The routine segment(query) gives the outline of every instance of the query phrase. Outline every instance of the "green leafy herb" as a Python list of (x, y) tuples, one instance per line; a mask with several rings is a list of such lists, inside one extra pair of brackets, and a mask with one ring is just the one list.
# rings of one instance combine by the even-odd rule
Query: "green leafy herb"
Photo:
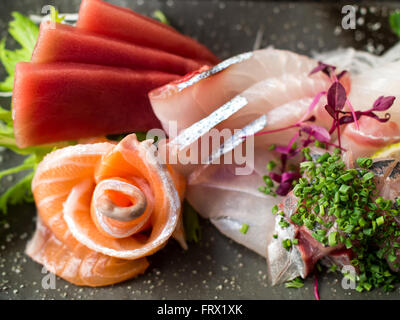
[(59, 11), (52, 6), (50, 6), (50, 18), (52, 22), (60, 23), (65, 20), (65, 16), (59, 16)]
[(391, 13), (390, 17), (389, 18), (389, 22), (392, 29), (394, 33), (396, 33), (400, 38), (400, 10), (396, 10), (395, 12)]
[(285, 285), (286, 288), (298, 288), (296, 289), (303, 287), (304, 285), (304, 284), (303, 280), (299, 277), (298, 277), (293, 280), (289, 282), (286, 282)]
[(201, 239), (201, 228), (199, 219), (198, 214), (190, 204), (186, 201), (184, 201), (183, 208), (183, 221), (185, 232), (186, 240), (189, 242), (193, 242), (198, 243)]
[[(25, 202), (32, 202), (33, 199), (31, 191), (31, 184), (34, 171), (39, 162), (42, 160), (45, 155), (53, 150), (57, 147), (56, 145), (51, 145), (25, 148), (23, 149), (17, 147), (14, 135), (11, 115), (11, 111), (0, 108), (0, 146), (5, 147), (20, 155), (27, 156), (22, 164), (0, 171), (0, 180), (6, 176), (17, 173), (27, 171), (27, 175), (22, 178), (18, 181), (0, 196), (0, 209), (3, 213), (7, 213), (7, 206)], [(68, 143), (60, 143), (58, 146), (64, 146)]]
[[(33, 198), (31, 190), (31, 184), (36, 167), (46, 154), (54, 149), (57, 145), (51, 145), (35, 147), (31, 147), (22, 149), (17, 146), (14, 134), (12, 118), (12, 111), (0, 107), (0, 146), (5, 147), (21, 155), (26, 156), (25, 160), (20, 165), (0, 171), (0, 179), (12, 174), (16, 174), (22, 172), (28, 172), (23, 177), (5, 191), (0, 197), (0, 211), (6, 214), (8, 206), (25, 202), (32, 202)], [(0, 91), (12, 91), (15, 65), (19, 62), (24, 61), (29, 61), (37, 40), (39, 29), (30, 19), (17, 12), (12, 12), (13, 19), (9, 24), (8, 30), (13, 39), (20, 45), (20, 48), (13, 50), (6, 49), (5, 44), (5, 38), (0, 41), (0, 60), (4, 67), (8, 75), (6, 79), (0, 83)], [(64, 146), (68, 143), (61, 143), (57, 146)], [(56, 18), (59, 15), (55, 14)]]
[(168, 20), (163, 12), (159, 10), (157, 10), (153, 13), (153, 17), (160, 21), (162, 23), (167, 25), (171, 25), (170, 24), (169, 20)]
[(247, 224), (243, 224), (240, 229), (240, 231), (242, 234), (246, 234), (249, 228), (249, 225)]
[(13, 19), (9, 24), (8, 30), (10, 34), (21, 47), (13, 51), (5, 48), (6, 39), (4, 37), (0, 42), (0, 59), (8, 75), (0, 84), (0, 91), (12, 91), (14, 78), (14, 71), (16, 63), (23, 61), (30, 61), (34, 47), (38, 36), (39, 30), (38, 26), (35, 23), (25, 16), (17, 12), (12, 12)]

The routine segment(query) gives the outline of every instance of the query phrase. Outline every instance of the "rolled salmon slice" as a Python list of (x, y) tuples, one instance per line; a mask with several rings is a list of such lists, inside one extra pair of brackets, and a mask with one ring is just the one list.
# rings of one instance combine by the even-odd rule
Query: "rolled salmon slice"
[(90, 203), (80, 196), (86, 190), (91, 188), (87, 183), (77, 187), (71, 194), (64, 207), (64, 217), (69, 228), (74, 237), (91, 249), (112, 256), (127, 259), (137, 259), (152, 254), (164, 246), (176, 228), (181, 208), (180, 199), (174, 183), (166, 167), (161, 164), (154, 154), (155, 149), (150, 140), (139, 143), (134, 134), (125, 138), (103, 158), (95, 173), (95, 182), (98, 188), (101, 182), (112, 180), (116, 177), (127, 179), (133, 176), (145, 179), (153, 192), (153, 198), (147, 201), (154, 201), (154, 208), (150, 218), (152, 227), (150, 235), (146, 237), (141, 233), (124, 238), (106, 237), (103, 232), (99, 232), (90, 215)]
[[(104, 285), (125, 280), (143, 272), (147, 266), (145, 258), (163, 247), (171, 236), (178, 238), (184, 234), (181, 224), (181, 201), (184, 195), (186, 183), (184, 178), (167, 166), (162, 164), (155, 154), (156, 150), (150, 139), (140, 143), (133, 133), (117, 144), (108, 142), (77, 145), (57, 150), (47, 155), (37, 168), (32, 185), (33, 194), (41, 222), (35, 236), (28, 246), (27, 253), (36, 261), (45, 265), (48, 270), (73, 283), (89, 285)], [(93, 271), (87, 267), (86, 278), (82, 280), (79, 274), (83, 272), (79, 266), (88, 259), (88, 263), (96, 259), (108, 265), (103, 267), (100, 263)], [(69, 260), (77, 262), (73, 270), (69, 272)], [(41, 242), (44, 250), (36, 249)], [(129, 265), (133, 267), (131, 271), (123, 271), (129, 269)], [(93, 275), (94, 280), (86, 280)], [(56, 251), (65, 252), (62, 256)]]
[(180, 75), (184, 75), (201, 67), (203, 64), (191, 59), (158, 50), (116, 40), (85, 31), (65, 24), (43, 22), (40, 27), (40, 33), (30, 62), (37, 63), (68, 62), (103, 65), (107, 66), (160, 71)]
[(127, 8), (122, 8), (106, 2), (98, 0), (83, 0), (79, 12), (79, 18), (77, 23), (77, 27), (84, 30), (89, 31), (112, 38), (132, 43), (143, 46), (157, 49), (185, 57), (202, 61), (208, 61), (211, 65), (216, 63), (220, 60), (203, 45), (189, 37), (178, 32), (173, 28), (154, 20), (143, 16)]
[(18, 146), (23, 147), (59, 141), (72, 140), (116, 133), (143, 131), (162, 127), (152, 110), (147, 94), (150, 90), (177, 79), (177, 75), (156, 71), (133, 70), (129, 69), (84, 64), (64, 63), (35, 64), (22, 62), (16, 65), (13, 99), (14, 130)]

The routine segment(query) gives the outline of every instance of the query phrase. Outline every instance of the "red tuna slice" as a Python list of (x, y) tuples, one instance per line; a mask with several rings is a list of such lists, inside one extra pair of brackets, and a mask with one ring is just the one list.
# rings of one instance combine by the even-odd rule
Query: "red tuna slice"
[(161, 85), (177, 79), (176, 75), (154, 71), (140, 71), (128, 69), (93, 65), (66, 63), (36, 64), (22, 62), (17, 64), (15, 71), (15, 79), (13, 95), (13, 118), (15, 137), (19, 147), (23, 147), (65, 140), (71, 140), (108, 134), (138, 131), (146, 131), (153, 128), (160, 128), (160, 124), (153, 112), (147, 96), (148, 91)]
[(155, 20), (143, 16), (129, 9), (120, 7), (98, 0), (83, 0), (80, 7), (77, 27), (89, 31), (102, 35), (132, 43), (153, 48), (198, 60), (207, 61), (213, 64), (219, 62), (219, 59), (203, 45), (189, 37), (182, 34), (170, 27)]
[(156, 70), (175, 74), (184, 75), (197, 69), (203, 65), (194, 60), (158, 50), (144, 47), (112, 39), (83, 31), (72, 26), (61, 24), (56, 24), (54, 28), (48, 21), (41, 24), (38, 40), (32, 58), (31, 62), (38, 63), (65, 62), (71, 62), (93, 64), (139, 69)]

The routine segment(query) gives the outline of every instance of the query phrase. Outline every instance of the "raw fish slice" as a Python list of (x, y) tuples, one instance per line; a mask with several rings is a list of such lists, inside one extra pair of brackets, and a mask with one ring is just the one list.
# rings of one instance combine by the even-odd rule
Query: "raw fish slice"
[[(397, 61), (380, 66), (371, 70), (367, 70), (359, 75), (355, 75), (351, 77), (352, 85), (351, 91), (348, 97), (352, 104), (355, 110), (365, 110), (370, 109), (377, 98), (381, 96), (396, 96), (400, 89), (400, 61)], [(388, 111), (391, 115), (391, 120), (397, 123), (400, 123), (400, 99), (397, 98), (392, 106)], [(386, 112), (381, 112), (381, 116)]]
[[(274, 108), (266, 113), (267, 121), (267, 127), (263, 130), (274, 130), (284, 128), (294, 124), (301, 120), (307, 112), (314, 98), (306, 97), (305, 98), (294, 100)], [(256, 139), (257, 144), (272, 145), (270, 144), (282, 145), (286, 145), (299, 129), (296, 128), (286, 130), (259, 136)], [(331, 118), (327, 117), (324, 107), (326, 104), (326, 98), (323, 96), (316, 106), (313, 113), (311, 115), (316, 115), (316, 120), (313, 124), (329, 128), (332, 122)]]
[[(393, 143), (400, 141), (400, 129), (397, 123), (391, 120), (385, 123), (382, 123), (372, 118), (363, 116), (359, 121), (359, 131), (356, 127), (354, 123), (352, 123), (346, 126), (341, 136), (342, 144), (343, 148), (347, 151), (343, 154), (343, 159), (348, 166), (353, 166), (358, 157), (368, 157), (373, 155), (377, 151)], [(390, 110), (396, 106), (392, 106)]]
[[(244, 54), (231, 58), (212, 68), (186, 77), (178, 81), (152, 91), (149, 95), (153, 110), (168, 133), (169, 121), (177, 121), (178, 132), (203, 118), (213, 111), (250, 87), (261, 81), (275, 78), (285, 82), (285, 77), (292, 77), (302, 79), (306, 78), (316, 84), (315, 90), (310, 90), (301, 97), (317, 93), (318, 88), (328, 88), (328, 78), (321, 73), (308, 76), (309, 72), (318, 64), (312, 59), (286, 51), (268, 48), (266, 49)], [(282, 83), (274, 83), (282, 88), (286, 84)], [(285, 87), (290, 93), (291, 86)], [(300, 88), (300, 82), (296, 85)], [(258, 95), (265, 93), (260, 91)]]
[[(40, 221), (35, 236), (28, 245), (27, 252), (36, 261), (43, 264), (46, 268), (67, 280), (80, 285), (100, 286), (119, 282), (144, 272), (148, 265), (146, 257), (164, 246), (167, 240), (174, 235), (185, 248), (184, 230), (181, 221), (181, 201), (184, 196), (186, 183), (184, 178), (167, 166), (163, 166), (155, 155), (155, 150), (151, 140), (139, 143), (133, 134), (126, 137), (117, 144), (108, 142), (78, 145), (56, 150), (45, 157), (36, 170), (32, 185), (32, 189)], [(124, 212), (134, 214), (125, 220)], [(128, 228), (132, 231), (121, 236)]]
[[(127, 259), (137, 259), (153, 253), (164, 245), (173, 232), (177, 224), (180, 212), (180, 202), (178, 194), (168, 173), (158, 162), (152, 153), (151, 140), (139, 143), (134, 134), (125, 138), (116, 146), (109, 144), (78, 145), (58, 150), (46, 156), (37, 169), (32, 185), (35, 200), (40, 216), (45, 224), (49, 226), (57, 238), (66, 243), (65, 234), (67, 230), (81, 243), (93, 250), (111, 256)], [(153, 198), (147, 197), (148, 207), (153, 208), (151, 214), (151, 222), (152, 232), (148, 238), (141, 234), (140, 230), (132, 236), (122, 238), (108, 237), (99, 231), (91, 216), (91, 206), (94, 189), (103, 181), (114, 177), (123, 178), (138, 177), (146, 180), (152, 192)], [(181, 184), (176, 184), (181, 188), (185, 187)]]
[(146, 131), (153, 128), (159, 128), (160, 124), (152, 111), (147, 95), (150, 90), (177, 78), (176, 75), (154, 71), (142, 71), (102, 66), (68, 63), (37, 64), (29, 63), (18, 63), (16, 67), (13, 100), (14, 130), (18, 146), (22, 147), (64, 140), (70, 140), (116, 133), (139, 131)]
[[(188, 177), (187, 200), (202, 217), (207, 218), (225, 235), (243, 245), (263, 256), (266, 256), (268, 236), (272, 237), (274, 229), (274, 217), (271, 213), (272, 207), (282, 201), (281, 197), (266, 196), (256, 189), (264, 184), (262, 176), (266, 174), (265, 163), (274, 158), (270, 152), (263, 150), (257, 150), (254, 169), (250, 175), (236, 175), (235, 169), (238, 165), (219, 164), (207, 165), (199, 168)], [(249, 227), (246, 234), (241, 233), (240, 230), (243, 224), (247, 224)]]
[[(311, 231), (305, 227), (296, 225), (291, 222), (290, 218), (297, 210), (298, 199), (291, 192), (287, 195), (279, 206), (279, 208), (285, 216), (277, 215), (275, 219), (275, 227), (274, 232), (277, 236), (275, 239), (269, 236), (269, 242), (267, 250), (267, 261), (269, 281), (273, 285), (294, 279), (299, 276), (306, 278), (313, 270), (316, 263), (320, 260), (339, 250), (342, 251), (345, 245), (325, 246), (314, 238)], [(283, 247), (282, 242), (286, 239), (298, 239), (298, 244), (292, 247), (288, 250)], [(284, 229), (280, 224), (282, 219), (290, 224)], [(326, 232), (328, 233), (338, 231), (335, 225)], [(331, 221), (333, 218), (325, 216), (325, 222)]]
[[(114, 148), (114, 144), (110, 143), (98, 143), (94, 144), (89, 144), (72, 146), (57, 150), (47, 155), (38, 166), (32, 184), (32, 190), (39, 216), (44, 224), (49, 227), (57, 239), (68, 245), (69, 235), (68, 228), (63, 217), (63, 203), (67, 200), (70, 190), (82, 181), (89, 180), (93, 177), (95, 168), (101, 160), (102, 157)], [(70, 247), (74, 247), (73, 243)]]
[(146, 258), (135, 260), (124, 260), (104, 255), (93, 251), (78, 242), (69, 234), (69, 241), (70, 247), (58, 240), (48, 227), (46, 227), (39, 218), (34, 236), (28, 243), (25, 252), (29, 256), (35, 261), (43, 265), (47, 270), (76, 285), (94, 287), (110, 285), (130, 279), (144, 272), (149, 265)]
[(140, 15), (129, 9), (120, 7), (98, 0), (82, 0), (79, 12), (79, 17), (76, 27), (112, 38), (121, 40), (143, 46), (157, 49), (185, 57), (206, 61), (212, 64), (219, 62), (217, 57), (204, 46), (189, 37), (179, 33), (173, 28), (154, 20)]
[[(294, 75), (290, 74), (275, 78), (270, 78), (261, 81), (255, 84), (241, 93), (240, 96), (245, 98), (248, 102), (247, 106), (240, 110), (227, 120), (218, 125), (219, 129), (227, 128), (232, 130), (243, 127), (247, 123), (262, 115), (266, 115), (267, 119), (267, 125), (265, 130), (271, 130), (285, 127), (294, 124), (304, 117), (313, 98), (320, 92), (326, 90), (329, 82), (310, 78), (308, 75)], [(262, 145), (276, 143), (283, 144), (287, 144), (290, 139), (289, 135), (293, 133), (290, 131), (275, 135), (278, 139), (274, 141), (269, 134), (256, 137), (256, 145)], [(326, 114), (322, 115), (320, 123), (327, 123), (323, 120), (328, 118), (328, 114), (323, 110)], [(326, 98), (322, 98), (318, 106), (321, 107)], [(319, 109), (313, 113), (322, 113)], [(282, 140), (283, 135), (288, 137)], [(272, 116), (272, 122), (269, 120)], [(307, 101), (310, 104), (306, 105)]]
[(72, 26), (57, 23), (55, 26), (46, 22), (41, 24), (39, 36), (30, 62), (37, 63), (69, 62), (92, 64), (102, 65), (116, 67), (124, 67), (134, 69), (155, 70), (175, 74), (184, 75), (201, 67), (203, 65), (193, 60), (158, 50), (144, 47), (115, 40), (105, 37), (83, 31)]

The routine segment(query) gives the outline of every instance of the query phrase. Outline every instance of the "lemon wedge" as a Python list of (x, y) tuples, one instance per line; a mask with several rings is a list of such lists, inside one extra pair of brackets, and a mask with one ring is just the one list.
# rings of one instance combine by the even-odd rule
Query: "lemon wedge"
[(379, 150), (374, 154), (373, 153), (372, 158), (394, 158), (400, 160), (400, 142), (398, 142), (385, 147)]

